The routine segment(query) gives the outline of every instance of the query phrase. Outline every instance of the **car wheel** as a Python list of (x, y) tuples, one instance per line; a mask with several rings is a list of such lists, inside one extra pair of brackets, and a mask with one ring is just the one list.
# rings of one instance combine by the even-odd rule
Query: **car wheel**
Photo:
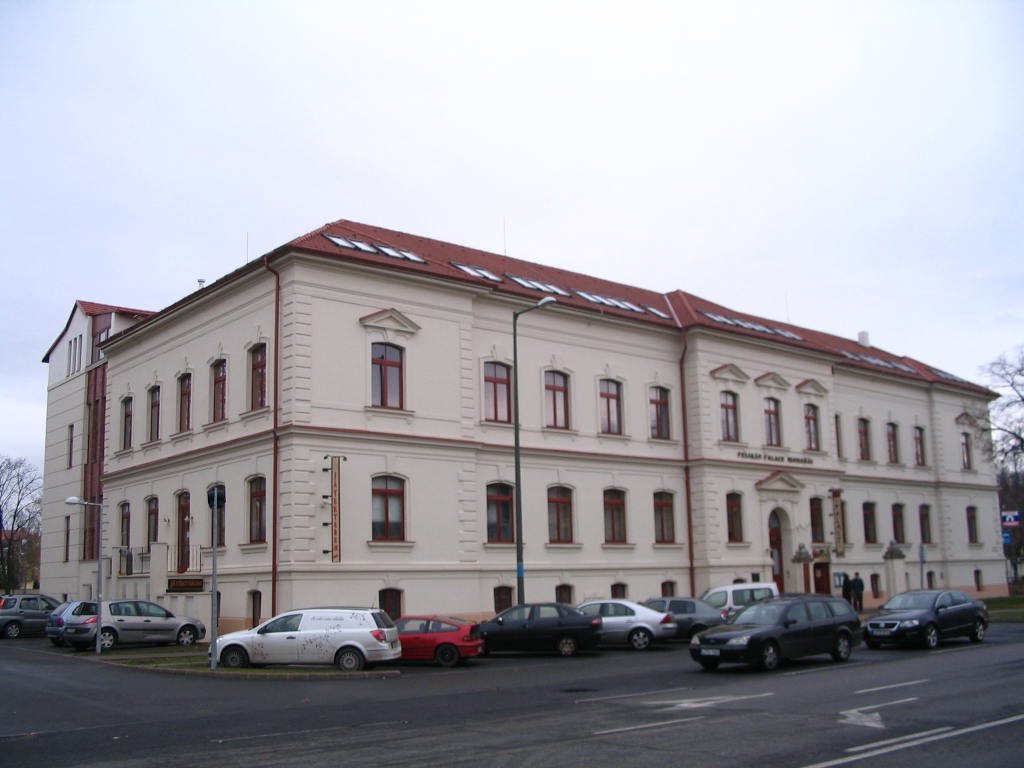
[(766, 671), (774, 671), (779, 667), (781, 659), (778, 646), (773, 641), (765, 642), (760, 651), (759, 658), (761, 668)]
[(22, 629), (20, 623), (13, 621), (5, 625), (3, 631), (3, 636), (7, 639), (15, 639), (20, 637)]
[(975, 643), (979, 643), (983, 641), (985, 636), (986, 628), (984, 623), (981, 619), (977, 619), (969, 636), (970, 640)]
[(345, 672), (362, 670), (364, 666), (364, 658), (360, 652), (351, 648), (344, 648), (339, 651), (335, 658), (335, 664), (338, 669)]
[(117, 646), (118, 640), (118, 635), (112, 628), (105, 628), (101, 630), (100, 637), (100, 644), (101, 650), (112, 650)]
[(191, 646), (195, 644), (197, 639), (197, 632), (195, 628), (191, 626), (185, 626), (180, 629), (177, 635), (176, 640), (177, 645), (182, 646)]
[(557, 643), (557, 650), (559, 654), (564, 657), (569, 657), (573, 656), (577, 653), (578, 647), (577, 641), (572, 636), (562, 636)]
[(453, 645), (445, 644), (438, 647), (435, 652), (435, 659), (440, 666), (447, 667), (453, 667), (458, 665), (460, 661), (460, 655), (458, 649)]
[(641, 628), (633, 631), (629, 634), (628, 639), (630, 646), (635, 650), (645, 650), (649, 649), (653, 641), (653, 637), (650, 631)]
[(876, 650), (881, 647), (881, 643), (874, 640), (865, 640), (866, 644), (868, 648)]
[(932, 650), (938, 647), (939, 643), (939, 634), (937, 628), (934, 624), (930, 624), (925, 627), (924, 634), (923, 645), (927, 650)]
[(228, 668), (243, 668), (249, 666), (249, 658), (244, 649), (236, 646), (232, 646), (224, 650), (221, 654), (221, 665)]
[(834, 661), (839, 662), (844, 662), (848, 660), (851, 654), (851, 641), (849, 636), (845, 633), (840, 633), (836, 638), (831, 654)]

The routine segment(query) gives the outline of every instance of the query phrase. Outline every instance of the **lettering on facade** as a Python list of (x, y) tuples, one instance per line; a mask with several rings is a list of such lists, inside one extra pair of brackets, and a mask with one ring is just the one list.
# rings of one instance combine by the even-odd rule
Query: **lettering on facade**
[(813, 465), (813, 459), (801, 456), (792, 456), (749, 451), (737, 451), (737, 457), (743, 459), (747, 459), (782, 464), (790, 464)]
[(168, 580), (167, 593), (174, 593), (199, 592), (204, 591), (204, 578), (172, 578)]

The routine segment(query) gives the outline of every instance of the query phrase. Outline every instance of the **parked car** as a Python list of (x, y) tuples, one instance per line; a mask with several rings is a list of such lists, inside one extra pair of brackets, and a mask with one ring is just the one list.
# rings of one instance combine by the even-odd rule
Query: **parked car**
[(503, 651), (554, 651), (563, 656), (573, 656), (579, 651), (595, 648), (601, 639), (602, 617), (584, 614), (572, 606), (560, 603), (527, 603), (508, 608), (493, 618), (480, 624), (480, 634), (484, 641), (484, 653)]
[[(100, 645), (102, 650), (109, 650), (121, 643), (173, 643), (189, 647), (206, 636), (206, 625), (199, 619), (186, 616), (178, 616), (156, 603), (140, 600), (113, 600), (102, 602), (102, 628), (100, 632)], [(97, 620), (95, 602), (83, 602), (81, 606), (64, 616), (64, 641), (76, 649), (80, 650), (95, 646)]]
[(46, 635), (53, 645), (60, 647), (65, 645), (64, 638), (65, 614), (70, 616), (72, 612), (82, 601), (67, 601), (62, 603), (50, 613), (46, 624), (45, 631)]
[(739, 611), (731, 623), (709, 628), (693, 636), (690, 646), (690, 656), (706, 670), (713, 670), (723, 663), (742, 663), (759, 666), (766, 670), (775, 670), (784, 659), (829, 653), (836, 662), (847, 661), (853, 648), (860, 642), (862, 633), (860, 619), (850, 604), (841, 598), (808, 594), (778, 597), (753, 604)]
[(59, 605), (59, 601), (46, 595), (32, 594), (11, 594), (0, 597), (0, 636), (7, 639), (15, 639), (24, 634), (40, 634), (44, 632), (50, 613)]
[(677, 626), (671, 614), (653, 609), (637, 602), (623, 599), (602, 599), (582, 602), (577, 607), (582, 613), (593, 616), (600, 616), (602, 623), (601, 644), (617, 644), (628, 643), (634, 650), (646, 650), (655, 642), (666, 641), (675, 637), (677, 633)]
[(753, 583), (736, 583), (708, 589), (702, 596), (702, 600), (718, 609), (723, 619), (727, 621), (744, 607), (753, 603), (779, 596), (778, 586), (773, 582), (755, 582)]
[(710, 627), (722, 624), (726, 620), (721, 616), (721, 611), (708, 603), (695, 598), (670, 597), (648, 599), (642, 604), (655, 610), (672, 614), (677, 626), (677, 637), (689, 640), (694, 634)]
[(866, 620), (865, 641), (869, 648), (877, 648), (884, 644), (918, 644), (928, 649), (934, 649), (942, 639), (957, 636), (966, 636), (973, 642), (982, 642), (989, 623), (987, 608), (983, 602), (972, 598), (962, 592), (950, 590), (914, 590), (897, 594), (891, 598)]
[(395, 623), (400, 636), (403, 660), (433, 660), (442, 666), (451, 667), (480, 654), (483, 647), (483, 641), (480, 635), (479, 624), (457, 618), (432, 615), (428, 616), (402, 616)]
[(217, 638), (215, 649), (211, 649), (223, 666), (233, 668), (270, 664), (333, 664), (342, 671), (357, 671), (374, 663), (395, 660), (402, 656), (402, 646), (398, 630), (388, 614), (379, 609), (338, 607), (301, 609), (280, 614), (251, 629), (229, 633)]

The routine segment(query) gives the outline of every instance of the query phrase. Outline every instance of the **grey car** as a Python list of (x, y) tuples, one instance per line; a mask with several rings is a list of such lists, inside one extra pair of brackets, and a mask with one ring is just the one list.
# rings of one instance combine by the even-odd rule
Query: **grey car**
[(81, 605), (82, 601), (73, 600), (62, 603), (50, 613), (45, 629), (45, 634), (52, 644), (58, 647), (64, 646), (64, 634), (65, 618), (71, 616), (73, 611)]
[(628, 643), (634, 650), (647, 650), (655, 641), (664, 641), (675, 637), (677, 632), (676, 623), (670, 614), (655, 610), (642, 604), (624, 599), (601, 599), (583, 602), (577, 608), (586, 615), (600, 616), (602, 623), (601, 644)]
[[(109, 650), (121, 643), (174, 643), (184, 646), (191, 646), (206, 636), (206, 625), (197, 618), (176, 615), (158, 604), (142, 600), (115, 600), (103, 602), (103, 619), (100, 637), (100, 645), (103, 650)], [(95, 646), (96, 628), (95, 602), (84, 603), (78, 615), (73, 615), (65, 619), (64, 638), (66, 643), (79, 650)]]
[(672, 614), (677, 626), (677, 637), (689, 640), (696, 633), (710, 627), (719, 625), (725, 622), (719, 609), (699, 599), (687, 597), (664, 597), (647, 599), (643, 604), (655, 610)]
[(36, 594), (13, 594), (0, 597), (0, 636), (7, 639), (15, 639), (24, 634), (43, 634), (50, 614), (59, 604), (59, 601), (49, 596)]

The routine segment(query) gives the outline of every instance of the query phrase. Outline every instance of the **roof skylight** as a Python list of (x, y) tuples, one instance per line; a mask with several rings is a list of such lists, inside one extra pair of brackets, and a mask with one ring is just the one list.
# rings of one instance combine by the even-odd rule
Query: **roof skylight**
[(354, 249), (355, 245), (350, 241), (342, 237), (334, 235), (326, 234), (325, 233), (325, 237), (340, 247)]
[(640, 313), (645, 312), (642, 308), (631, 302), (623, 300), (577, 290), (578, 295), (591, 302), (605, 305)]
[(803, 341), (803, 338), (797, 334), (788, 330), (775, 327), (770, 327), (758, 322), (745, 320), (738, 318), (725, 316), (717, 313), (702, 311), (703, 314), (716, 322), (728, 325), (740, 327), (771, 335), (776, 335), (795, 340)]
[(502, 279), (488, 270), (481, 268), (452, 262), (453, 266), (472, 276), (494, 282), (502, 282)]
[(426, 263), (423, 258), (412, 252), (379, 244), (372, 245), (366, 242), (325, 233), (324, 236), (339, 247), (371, 253), (381, 253), (396, 258), (422, 263)]
[(511, 274), (507, 276), (524, 287), (548, 293), (552, 293), (564, 296), (571, 296), (568, 292), (552, 284), (548, 283), (515, 276)]
[(669, 315), (663, 311), (647, 305), (646, 310), (661, 318), (666, 319), (670, 319), (670, 315)]

